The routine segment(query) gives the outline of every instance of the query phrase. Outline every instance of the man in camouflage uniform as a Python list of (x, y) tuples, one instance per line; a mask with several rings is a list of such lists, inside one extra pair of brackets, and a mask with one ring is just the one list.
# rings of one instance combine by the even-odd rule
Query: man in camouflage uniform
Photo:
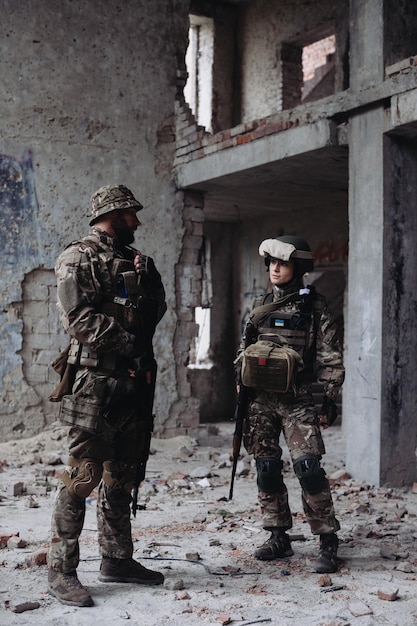
[[(296, 351), (298, 370), (291, 387), (285, 392), (262, 389), (263, 383), (249, 391), (252, 395), (245, 426), (244, 439), (245, 448), (256, 459), (258, 496), (263, 518), (263, 527), (271, 533), (267, 541), (256, 550), (254, 556), (262, 560), (271, 560), (291, 556), (293, 552), (287, 532), (292, 526), (292, 518), (282, 474), (282, 450), (278, 441), (282, 432), (289, 450), (295, 473), (301, 485), (303, 510), (313, 534), (320, 536), (320, 552), (314, 567), (318, 573), (337, 571), (337, 556), (339, 523), (336, 519), (328, 481), (319, 461), (325, 451), (319, 424), (326, 428), (333, 423), (337, 415), (335, 399), (344, 379), (344, 370), (338, 339), (324, 299), (311, 287), (304, 289), (302, 276), (313, 269), (312, 254), (307, 242), (297, 237), (284, 236), (262, 241), (259, 250), (269, 271), (272, 292), (256, 299), (236, 360), (237, 371), (240, 375), (245, 348), (259, 340), (269, 341)], [(324, 384), (324, 400), (319, 416), (313, 403), (312, 383), (315, 379)]]
[[(79, 537), (84, 524), (86, 498), (98, 486), (97, 509), (98, 541), (102, 558), (99, 579), (105, 582), (125, 582), (154, 585), (163, 583), (164, 575), (144, 567), (133, 559), (130, 514), (131, 493), (135, 479), (139, 448), (145, 436), (149, 440), (152, 424), (142, 424), (143, 417), (138, 409), (143, 401), (143, 388), (153, 396), (156, 367), (152, 347), (153, 331), (166, 310), (164, 287), (152, 259), (129, 247), (134, 240), (134, 232), (140, 224), (136, 214), (142, 207), (130, 190), (122, 185), (109, 185), (99, 189), (91, 196), (92, 228), (87, 237), (71, 243), (58, 258), (55, 270), (57, 278), (58, 311), (64, 327), (71, 339), (64, 379), (70, 367), (71, 384), (64, 394), (54, 398), (61, 400), (60, 418), (69, 425), (69, 458), (57, 496), (52, 519), (51, 543), (48, 558), (48, 574), (49, 592), (65, 604), (77, 606), (93, 606), (93, 601), (87, 590), (80, 582), (76, 572), (79, 561)], [(145, 381), (145, 387), (138, 387), (138, 380)]]

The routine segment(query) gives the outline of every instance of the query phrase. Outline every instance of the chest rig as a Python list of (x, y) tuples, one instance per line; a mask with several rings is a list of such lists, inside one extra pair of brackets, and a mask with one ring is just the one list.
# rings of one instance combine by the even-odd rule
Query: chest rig
[(299, 311), (279, 311), (271, 313), (262, 321), (262, 325), (258, 327), (258, 340), (272, 341), (281, 345), (286, 345), (295, 350), (303, 357), (306, 351), (308, 334), (309, 319), (300, 318)]
[(115, 318), (120, 325), (126, 330), (134, 334), (138, 333), (140, 329), (139, 301), (142, 294), (138, 280), (138, 275), (135, 271), (133, 261), (123, 258), (116, 257), (106, 262), (103, 271), (104, 286), (106, 291), (103, 295), (103, 302), (100, 308), (102, 313)]
[[(139, 277), (134, 267), (134, 252), (132, 251), (130, 259), (113, 255), (106, 251), (95, 238), (85, 238), (80, 242), (78, 242), (81, 252), (87, 248), (93, 249), (98, 260), (100, 285), (101, 289), (100, 299), (95, 308), (99, 312), (115, 319), (123, 329), (137, 336), (142, 336), (147, 347), (151, 343), (156, 324), (156, 319), (158, 306), (155, 300), (148, 297), (145, 289), (141, 286)], [(71, 338), (68, 363), (78, 365), (82, 367), (91, 367), (109, 371), (117, 370), (119, 360), (115, 354), (110, 353), (100, 354), (85, 345), (79, 343), (76, 339)]]
[(304, 365), (303, 372), (297, 377), (311, 376), (314, 368), (317, 332), (322, 309), (321, 299), (317, 295), (313, 286), (294, 294), (282, 307), (277, 302), (277, 309), (274, 310), (273, 294), (269, 294), (256, 302), (255, 306), (262, 306), (269, 305), (270, 310), (264, 315), (255, 315), (253, 320), (258, 341), (268, 341), (293, 349), (303, 359)]

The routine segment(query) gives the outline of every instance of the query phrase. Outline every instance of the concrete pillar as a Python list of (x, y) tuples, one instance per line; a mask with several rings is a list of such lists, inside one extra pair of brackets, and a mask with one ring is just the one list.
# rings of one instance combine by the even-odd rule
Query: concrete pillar
[(347, 470), (355, 477), (376, 485), (380, 484), (381, 372), (382, 365), (383, 295), (382, 275), (383, 267), (383, 148), (383, 111), (379, 109), (355, 117), (349, 121), (349, 257), (347, 311), (345, 329), (345, 358), (346, 376), (343, 395), (344, 408), (343, 421), (346, 433), (346, 458)]
[(381, 484), (396, 486), (410, 485), (417, 480), (416, 450), (417, 440), (417, 422), (415, 418), (415, 404), (417, 360), (417, 249), (417, 141), (415, 136), (390, 136), (385, 138), (384, 197), (384, 265), (383, 284), (384, 292), (383, 315), (382, 364), (381, 445), (380, 476)]
[[(383, 146), (384, 112), (381, 106), (371, 110), (359, 113), (349, 119), (349, 254), (348, 291), (345, 332), (345, 355), (346, 377), (344, 388), (344, 410), (343, 421), (346, 434), (346, 469), (357, 478), (379, 486), (381, 473), (381, 434), (383, 299)], [(351, 89), (357, 91), (382, 80), (383, 37), (382, 0), (351, 0), (350, 11), (350, 64)]]
[[(417, 228), (416, 205), (417, 153), (415, 140), (384, 136), (386, 112), (381, 104), (370, 109), (357, 112), (349, 121), (349, 266), (345, 345), (346, 380), (344, 388), (344, 424), (347, 446), (346, 459), (347, 469), (354, 477), (376, 485), (404, 486), (416, 481), (416, 438), (414, 380), (417, 362), (417, 341), (416, 300), (414, 285), (417, 266), (415, 243)], [(351, 89), (359, 91), (383, 81), (383, 0), (351, 0), (350, 30), (351, 34)]]

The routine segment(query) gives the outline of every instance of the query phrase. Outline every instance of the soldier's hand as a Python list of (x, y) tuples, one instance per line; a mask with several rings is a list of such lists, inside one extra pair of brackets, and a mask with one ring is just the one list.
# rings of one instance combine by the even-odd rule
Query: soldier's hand
[(320, 424), (324, 430), (333, 425), (337, 417), (337, 406), (335, 401), (325, 396), (319, 413), (319, 418)]
[(145, 279), (147, 284), (152, 290), (156, 290), (162, 288), (161, 276), (156, 267), (153, 258), (145, 255), (138, 251), (134, 260), (134, 264), (136, 272)]
[(146, 257), (148, 256), (142, 254), (138, 249), (134, 260), (134, 264), (136, 272), (141, 275), (147, 273), (148, 269), (148, 263), (149, 257)]

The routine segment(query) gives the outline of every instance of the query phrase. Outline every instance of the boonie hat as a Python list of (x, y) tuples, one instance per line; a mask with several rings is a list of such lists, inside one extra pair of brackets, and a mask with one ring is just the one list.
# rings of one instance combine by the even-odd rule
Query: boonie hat
[(101, 187), (93, 193), (90, 199), (91, 212), (90, 227), (101, 216), (114, 210), (133, 209), (137, 211), (141, 210), (143, 206), (134, 196), (132, 192), (124, 185), (106, 185)]

